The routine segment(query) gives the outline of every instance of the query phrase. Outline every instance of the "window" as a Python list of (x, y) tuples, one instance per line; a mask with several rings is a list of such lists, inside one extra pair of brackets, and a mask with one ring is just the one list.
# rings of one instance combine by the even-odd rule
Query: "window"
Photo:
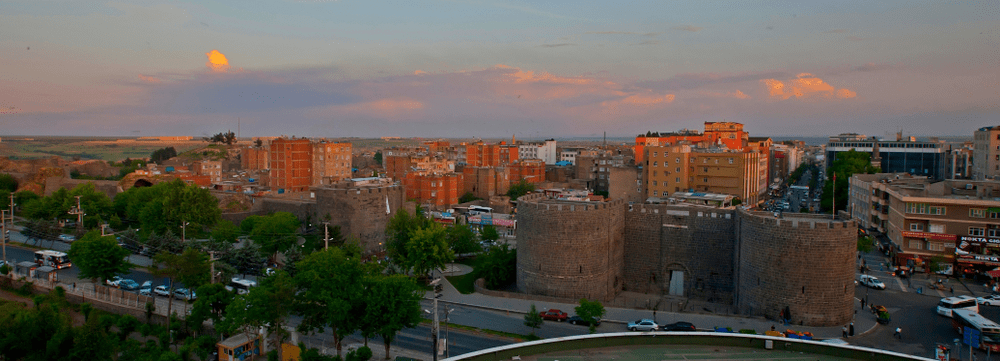
[(678, 167), (674, 170), (677, 172), (680, 172), (680, 169), (682, 168)]
[(1000, 226), (994, 225), (990, 225), (988, 229), (987, 230), (987, 236), (1000, 238)]
[(657, 152), (653, 152), (653, 157), (656, 157), (658, 153)]
[(946, 213), (946, 207), (940, 206), (932, 206), (928, 208), (928, 214), (933, 215), (945, 215)]
[(703, 181), (707, 183), (708, 182), (708, 178), (703, 178)]
[(945, 233), (945, 226), (942, 224), (930, 224), (928, 227), (928, 231), (931, 233)]
[(675, 158), (675, 163), (680, 163), (679, 157), (677, 158)]
[(657, 162), (655, 160), (653, 163), (653, 167), (656, 167), (657, 166)]
[(930, 251), (944, 251), (944, 245), (940, 243), (930, 242), (929, 241), (926, 248)]
[(679, 182), (678, 183), (680, 182), (679, 177), (675, 177), (675, 182)]
[(909, 243), (909, 248), (912, 249), (916, 249), (918, 250), (924, 248), (922, 247), (923, 241), (913, 240), (912, 239)]
[(728, 160), (729, 164), (733, 164), (734, 162), (734, 158), (728, 158)]
[(985, 229), (980, 227), (969, 227), (968, 232), (969, 236), (984, 236), (985, 234)]
[(704, 170), (702, 171), (707, 173), (708, 171), (708, 167), (704, 167), (703, 169)]
[(706, 158), (704, 158), (703, 161), (704, 164), (707, 164), (708, 163), (708, 159)]
[(717, 157), (715, 160), (714, 158), (714, 163), (717, 164), (719, 163), (719, 159)]
[(655, 176), (653, 177), (657, 176), (657, 171), (653, 171), (652, 174), (652, 176)]
[(923, 231), (923, 224), (921, 223), (912, 223), (909, 225), (909, 229), (910, 231), (921, 232)]
[(971, 211), (969, 216), (975, 218), (985, 218), (986, 209), (977, 209), (973, 208), (969, 210)]
[(658, 192), (654, 190), (652, 193), (652, 194), (654, 197), (658, 196)]
[(653, 182), (653, 186), (658, 186), (658, 183), (655, 179)]
[[(928, 214), (928, 205), (926, 204), (906, 203), (906, 213), (923, 214)], [(943, 215), (943, 209), (941, 211)], [(944, 208), (940, 207), (938, 208)]]
[(994, 219), (1000, 219), (1000, 213), (996, 212), (989, 212), (989, 218)]

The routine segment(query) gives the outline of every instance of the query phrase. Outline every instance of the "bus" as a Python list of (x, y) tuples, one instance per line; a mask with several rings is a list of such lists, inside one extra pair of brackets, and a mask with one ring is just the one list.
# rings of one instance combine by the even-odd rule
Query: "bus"
[(978, 347), (982, 350), (995, 351), (1000, 351), (1000, 325), (984, 317), (978, 313), (973, 311), (961, 309), (956, 309), (952, 311), (952, 325), (959, 334), (963, 334), (965, 327), (976, 330), (980, 333), (980, 342)]
[(476, 214), (487, 213), (491, 214), (493, 211), (493, 209), (489, 207), (479, 206), (475, 205), (471, 205), (468, 209), (470, 214), (474, 215)]
[(224, 287), (231, 292), (237, 292), (240, 296), (248, 293), (251, 287), (257, 286), (257, 283), (255, 281), (237, 278), (232, 278), (230, 284)]
[(41, 250), (35, 252), (35, 263), (41, 266), (49, 266), (57, 269), (61, 269), (71, 267), (72, 265), (67, 254), (62, 252), (50, 250)]
[(980, 311), (976, 299), (968, 296), (962, 295), (962, 296), (942, 298), (937, 307), (937, 313), (943, 316), (952, 317), (952, 311), (956, 309), (962, 309), (971, 311), (977, 313)]

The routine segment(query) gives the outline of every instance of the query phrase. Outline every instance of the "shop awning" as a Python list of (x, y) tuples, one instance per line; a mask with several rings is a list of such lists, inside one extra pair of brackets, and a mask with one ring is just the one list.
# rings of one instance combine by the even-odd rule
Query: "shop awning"
[(997, 269), (996, 269), (986, 272), (990, 277), (995, 278), (1000, 278), (1000, 268), (999, 268)]

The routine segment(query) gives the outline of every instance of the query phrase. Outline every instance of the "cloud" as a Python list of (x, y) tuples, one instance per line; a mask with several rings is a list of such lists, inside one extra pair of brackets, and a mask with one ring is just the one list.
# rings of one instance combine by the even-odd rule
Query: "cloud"
[(161, 79), (160, 79), (156, 77), (143, 75), (144, 74), (139, 74), (138, 77), (140, 80), (146, 83), (156, 84), (161, 82)]
[(690, 25), (682, 25), (684, 26), (680, 26), (672, 27), (672, 29), (677, 30), (692, 32), (697, 32), (703, 29), (704, 28), (696, 26)]
[(775, 79), (764, 79), (760, 81), (765, 87), (772, 99), (776, 99), (785, 100), (793, 97), (797, 99), (830, 99), (834, 98), (845, 99), (856, 97), (856, 93), (848, 89), (838, 89), (809, 73), (800, 73), (797, 77), (786, 82)]
[(830, 30), (823, 32), (829, 34), (835, 34), (846, 33), (850, 30), (846, 29), (834, 29)]
[(856, 36), (848, 36), (846, 39), (850, 41), (855, 41), (855, 42), (859, 41), (863, 41), (864, 39), (860, 37)]
[(415, 75), (427, 74), (427, 72), (420, 70), (415, 70), (414, 72), (414, 76)]
[(863, 72), (870, 72), (887, 70), (904, 69), (909, 67), (902, 64), (884, 64), (886, 63), (879, 64), (872, 62), (870, 62), (863, 65), (853, 68), (854, 71)]
[(630, 44), (628, 45), (634, 45), (632, 46), (639, 45), (656, 45), (660, 43), (658, 40), (647, 40), (638, 43)]
[(545, 44), (539, 45), (539, 47), (548, 48), (552, 48), (570, 46), (576, 46), (579, 44), (569, 43), (561, 43), (557, 44)]
[(713, 91), (706, 91), (702, 93), (710, 97), (725, 98), (746, 99), (750, 99), (751, 97), (739, 90), (729, 92)]
[(602, 102), (601, 105), (606, 108), (619, 108), (624, 106), (645, 107), (672, 103), (675, 98), (675, 94), (656, 94), (648, 90), (639, 94), (633, 94), (621, 99)]
[(225, 72), (229, 70), (230, 66), (227, 58), (222, 53), (214, 49), (205, 55), (209, 58), (205, 65), (213, 71), (218, 72)]

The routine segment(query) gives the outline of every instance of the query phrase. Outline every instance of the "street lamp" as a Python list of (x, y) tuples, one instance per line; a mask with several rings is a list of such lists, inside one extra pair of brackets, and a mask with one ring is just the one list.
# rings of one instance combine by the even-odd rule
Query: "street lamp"
[(182, 229), (182, 243), (186, 242), (186, 225), (190, 224), (187, 222), (182, 221), (181, 227)]

